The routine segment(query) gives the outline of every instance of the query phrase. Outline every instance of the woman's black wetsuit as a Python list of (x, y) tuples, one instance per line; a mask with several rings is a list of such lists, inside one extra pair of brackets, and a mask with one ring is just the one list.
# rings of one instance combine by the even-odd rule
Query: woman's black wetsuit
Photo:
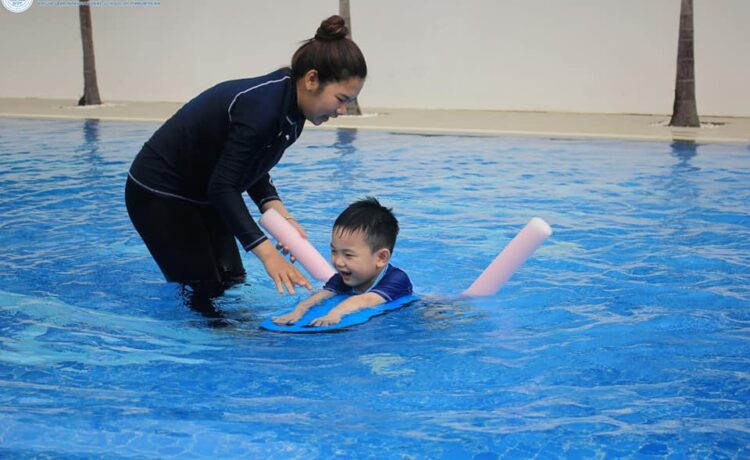
[(126, 187), (126, 204), (130, 218), (167, 280), (186, 283), (239, 281), (245, 276), (235, 237), (247, 252), (267, 239), (250, 215), (241, 194), (246, 191), (259, 208), (268, 201), (280, 199), (269, 174), (270, 169), (278, 162), (286, 148), (296, 141), (303, 128), (304, 120), (297, 105), (295, 84), (288, 69), (281, 70), (259, 77), (223, 82), (205, 91), (185, 105), (158, 129), (137, 155), (130, 169)]

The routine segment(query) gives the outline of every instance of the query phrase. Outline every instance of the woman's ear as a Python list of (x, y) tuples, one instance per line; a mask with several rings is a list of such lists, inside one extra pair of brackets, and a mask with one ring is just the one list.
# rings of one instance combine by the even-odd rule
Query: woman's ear
[(304, 79), (305, 89), (309, 91), (317, 91), (320, 85), (318, 75), (318, 71), (315, 69), (309, 69), (305, 74), (303, 78)]
[(379, 268), (386, 266), (389, 261), (391, 257), (391, 251), (386, 248), (382, 248), (376, 252), (376, 266)]

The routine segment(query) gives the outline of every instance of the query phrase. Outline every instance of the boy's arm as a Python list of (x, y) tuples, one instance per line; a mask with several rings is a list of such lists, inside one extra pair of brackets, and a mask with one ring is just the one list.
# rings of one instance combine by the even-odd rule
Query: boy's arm
[(272, 320), (275, 324), (284, 325), (291, 325), (298, 321), (310, 308), (335, 295), (335, 292), (324, 289), (315, 293), (297, 304), (292, 312), (276, 317), (272, 318)]
[(385, 303), (385, 299), (378, 294), (371, 292), (363, 294), (354, 295), (346, 299), (329, 311), (327, 315), (315, 319), (309, 324), (312, 326), (327, 326), (336, 324), (340, 322), (342, 317), (360, 310)]

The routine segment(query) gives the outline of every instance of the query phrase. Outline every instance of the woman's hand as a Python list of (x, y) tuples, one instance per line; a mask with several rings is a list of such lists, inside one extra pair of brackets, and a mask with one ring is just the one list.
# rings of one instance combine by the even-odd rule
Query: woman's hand
[[(298, 231), (302, 238), (307, 239), (307, 233), (296, 219), (291, 214), (280, 200), (274, 200), (267, 202), (265, 202), (260, 211), (264, 212), (270, 209), (274, 209), (283, 217)], [(289, 254), (289, 247), (284, 245), (284, 242), (279, 241), (276, 246), (285, 255)], [(290, 259), (292, 262), (297, 261), (295, 257), (291, 255)]]
[(289, 216), (285, 219), (300, 233), (301, 237), (307, 239), (307, 235), (306, 232), (296, 219), (293, 217)]
[[(295, 218), (289, 216), (285, 219), (297, 230), (301, 237), (307, 239), (307, 234), (303, 227), (299, 224)], [(284, 242), (278, 241), (276, 247), (285, 255), (289, 254), (289, 248), (282, 243)], [(293, 255), (289, 257), (293, 264), (297, 260)]]
[(295, 294), (295, 285), (305, 287), (309, 290), (312, 290), (312, 286), (305, 276), (293, 265), (289, 262), (276, 250), (271, 242), (267, 240), (255, 247), (253, 251), (263, 263), (267, 272), (276, 285), (277, 289), (281, 295), (284, 293), (284, 287), (291, 294)]

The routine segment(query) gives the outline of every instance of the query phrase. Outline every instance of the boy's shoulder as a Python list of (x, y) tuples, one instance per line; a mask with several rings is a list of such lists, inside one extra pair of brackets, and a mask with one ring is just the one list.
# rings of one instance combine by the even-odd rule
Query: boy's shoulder
[(413, 290), (412, 284), (406, 272), (393, 265), (389, 264), (386, 268), (386, 270), (382, 277), (369, 291), (379, 294), (387, 301), (392, 301), (404, 296), (412, 294)]
[[(375, 292), (389, 302), (413, 293), (413, 289), (412, 284), (407, 274), (402, 270), (390, 264), (388, 264), (375, 283), (367, 292)], [(345, 284), (340, 274), (336, 273), (325, 285), (323, 289), (339, 294), (345, 294), (349, 295), (358, 293)]]
[(408, 280), (408, 276), (405, 271), (396, 266), (389, 263), (385, 270), (386, 270), (382, 280), (388, 277), (406, 277)]

